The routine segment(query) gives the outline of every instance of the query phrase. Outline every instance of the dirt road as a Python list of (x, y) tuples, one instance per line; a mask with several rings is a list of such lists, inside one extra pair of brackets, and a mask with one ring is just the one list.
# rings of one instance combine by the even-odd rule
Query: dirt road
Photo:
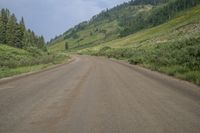
[(132, 66), (125, 63), (121, 63), (102, 58), (84, 56), (80, 56), (74, 61), (69, 64), (58, 67), (53, 69), (0, 84), (0, 133), (200, 133), (200, 88), (186, 82), (177, 80), (170, 77), (143, 69), (136, 66)]

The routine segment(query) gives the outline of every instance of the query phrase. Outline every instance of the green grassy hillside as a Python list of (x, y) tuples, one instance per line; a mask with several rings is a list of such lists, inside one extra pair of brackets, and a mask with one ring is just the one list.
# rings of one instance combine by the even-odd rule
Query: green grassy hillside
[[(126, 60), (133, 64), (137, 64), (150, 69), (166, 73), (179, 78), (191, 81), (197, 84), (200, 84), (200, 5), (193, 5), (193, 7), (189, 6), (186, 4), (183, 10), (179, 7), (183, 6), (181, 2), (186, 2), (188, 1), (174, 0), (169, 0), (170, 3), (151, 5), (134, 5), (130, 4), (119, 7), (120, 12), (114, 9), (108, 12), (115, 16), (110, 19), (100, 19), (96, 22), (83, 23), (69, 30), (56, 40), (56, 43), (50, 47), (51, 51), (64, 51), (65, 42), (68, 42), (69, 46), (68, 52), (93, 55)], [(120, 37), (120, 32), (124, 31), (124, 27), (120, 25), (121, 20), (116, 18), (122, 14), (126, 16), (131, 16), (131, 21), (133, 16), (142, 15), (140, 14), (148, 13), (140, 22), (145, 22), (144, 26), (130, 35), (125, 37)], [(171, 7), (177, 11), (172, 14), (167, 12), (170, 17), (169, 20), (165, 17), (165, 22), (162, 22), (162, 14), (158, 11), (165, 11), (164, 9)], [(148, 16), (156, 18), (155, 15), (161, 16), (160, 21), (159, 19), (155, 21), (155, 25), (149, 25), (146, 20), (153, 20)], [(135, 22), (135, 26), (139, 26), (139, 20)], [(127, 13), (129, 9), (134, 10), (133, 12)], [(191, 2), (197, 2), (199, 1), (193, 0)], [(181, 5), (177, 5), (178, 2)], [(99, 19), (99, 16), (95, 17)], [(100, 25), (94, 25), (98, 23)]]
[(132, 1), (122, 4), (110, 9), (101, 12), (101, 13), (94, 16), (88, 21), (83, 22), (70, 29), (61, 35), (52, 40), (48, 43), (51, 47), (50, 46), (51, 51), (60, 51), (65, 50), (65, 43), (68, 43), (70, 51), (75, 51), (94, 46), (100, 45), (103, 43), (118, 39), (145, 29), (151, 28), (164, 23), (175, 18), (178, 13), (185, 10), (192, 8), (199, 4), (200, 2), (199, 0), (190, 0), (192, 1), (184, 0), (132, 0)]
[(177, 40), (181, 40), (184, 38), (200, 37), (200, 25), (199, 27), (200, 20), (200, 6), (198, 6), (183, 12), (178, 13), (174, 19), (168, 22), (158, 26), (149, 29), (143, 30), (129, 36), (118, 39), (116, 39), (112, 41), (107, 42), (92, 48), (90, 49), (99, 49), (105, 46), (109, 46), (114, 48), (118, 48), (123, 47), (123, 48), (128, 47), (133, 47), (131, 46), (137, 47), (161, 43), (172, 42)]
[(5, 45), (0, 44), (0, 78), (6, 77), (27, 72), (39, 70), (43, 68), (45, 68), (53, 64), (55, 64), (59, 63), (65, 59), (67, 59), (67, 56), (62, 54), (49, 54), (38, 49), (33, 48), (29, 48), (29, 50), (25, 50), (17, 48), (12, 47)]
[[(110, 16), (108, 18), (106, 17), (101, 18), (101, 16), (95, 17), (89, 22), (84, 22), (80, 24), (69, 30), (62, 35), (54, 41), (51, 45), (50, 50), (53, 51), (61, 51), (65, 50), (65, 42), (68, 42), (71, 51), (76, 51), (84, 48), (91, 47), (98, 45), (102, 43), (110, 41), (119, 38), (120, 31), (122, 27), (119, 26), (119, 19), (123, 16), (134, 16), (140, 13), (141, 12), (147, 12), (152, 9), (152, 5), (139, 5), (135, 6), (131, 5), (127, 5), (129, 6), (123, 8), (119, 8), (119, 10), (111, 10), (109, 13)], [(102, 14), (106, 14), (105, 10)]]
[(27, 72), (38, 70), (57, 63), (60, 63), (67, 58), (66, 54), (54, 53), (48, 51), (47, 46), (44, 40), (44, 38), (45, 37), (36, 35), (32, 30), (26, 28), (25, 23), (23, 17), (18, 21), (14, 13), (12, 13), (7, 9), (2, 8), (0, 11), (0, 78), (6, 77), (22, 73)]
[(133, 64), (137, 64), (155, 70), (166, 73), (170, 75), (175, 76), (179, 78), (191, 81), (195, 83), (200, 84), (200, 6), (191, 9), (177, 14), (176, 18), (166, 23), (153, 28), (141, 31), (126, 37), (115, 40), (93, 47), (85, 49), (80, 50), (79, 53), (103, 56), (126, 60)]

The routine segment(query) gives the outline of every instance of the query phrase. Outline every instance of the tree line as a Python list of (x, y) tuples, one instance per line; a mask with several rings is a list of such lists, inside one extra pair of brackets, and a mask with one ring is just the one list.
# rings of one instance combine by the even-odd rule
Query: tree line
[(45, 41), (43, 36), (38, 36), (32, 31), (31, 30), (26, 28), (25, 23), (23, 17), (21, 18), (19, 22), (18, 22), (16, 17), (14, 13), (11, 14), (9, 10), (2, 8), (0, 12), (0, 44), (5, 44), (14, 47), (23, 49), (27, 49), (31, 47), (35, 47), (42, 50), (46, 51)]
[(156, 5), (169, 2), (171, 0), (132, 0), (128, 3), (131, 5), (146, 5), (147, 4)]
[(123, 30), (119, 33), (121, 37), (129, 35), (142, 29), (151, 27), (156, 26), (165, 22), (169, 20), (175, 16), (175, 14), (181, 11), (195, 6), (199, 4), (200, 2), (200, 0), (179, 0), (169, 1), (167, 2), (167, 0), (134, 0), (136, 1), (131, 1), (130, 4), (136, 4), (143, 3), (147, 4), (147, 3), (155, 5), (164, 2), (162, 3), (168, 2), (166, 4), (162, 5), (158, 5), (153, 8), (152, 10), (148, 11), (144, 11), (135, 16), (126, 16), (122, 17), (119, 23), (122, 28), (123, 26)]

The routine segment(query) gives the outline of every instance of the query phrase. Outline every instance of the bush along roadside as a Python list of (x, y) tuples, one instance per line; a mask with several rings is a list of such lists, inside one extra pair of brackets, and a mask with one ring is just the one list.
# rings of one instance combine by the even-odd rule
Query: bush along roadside
[(88, 54), (98, 56), (105, 56), (109, 58), (113, 58), (125, 60), (128, 60), (130, 64), (139, 65), (143, 66), (152, 70), (156, 70), (181, 79), (187, 80), (200, 85), (200, 37), (196, 38), (183, 39), (180, 41), (172, 42), (168, 42), (160, 44), (156, 44), (149, 48), (142, 47), (140, 48), (111, 48), (106, 46), (95, 52), (86, 53)]
[(43, 69), (49, 66), (61, 63), (66, 60), (70, 58), (69, 57), (66, 53), (51, 53), (45, 52), (39, 49), (34, 48), (30, 48), (26, 50), (22, 49), (20, 49), (1, 44), (0, 47), (0, 78), (2, 78), (19, 74), (26, 72), (35, 71)]

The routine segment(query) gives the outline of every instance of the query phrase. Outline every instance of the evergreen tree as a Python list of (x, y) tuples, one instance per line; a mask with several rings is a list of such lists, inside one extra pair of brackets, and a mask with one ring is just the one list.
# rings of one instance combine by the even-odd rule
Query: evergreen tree
[(15, 43), (16, 35), (17, 24), (17, 20), (14, 14), (12, 14), (8, 21), (7, 25), (6, 36), (6, 42), (8, 45), (15, 46), (16, 47)]
[(200, 3), (200, 0), (133, 0), (129, 2), (129, 4), (134, 5), (145, 4), (149, 4), (156, 5), (162, 3), (167, 3), (160, 6), (154, 6), (150, 12), (141, 12), (134, 16), (129, 16), (131, 15), (125, 16), (124, 16), (121, 18), (119, 23), (122, 28), (123, 26), (123, 30), (120, 33), (120, 37), (123, 37), (129, 35), (142, 29), (151, 27), (156, 26), (165, 22), (169, 20), (174, 17), (177, 13), (184, 10), (195, 6)]
[(17, 24), (15, 32), (15, 38), (14, 42), (16, 47), (21, 48), (23, 48), (25, 44), (23, 43), (25, 31), (25, 26), (23, 18), (22, 18), (19, 24)]
[(10, 13), (8, 9), (2, 9), (0, 12), (0, 43), (2, 44), (6, 44), (14, 47), (28, 49), (29, 47), (33, 47), (41, 49), (45, 51), (47, 50), (45, 44), (44, 37), (42, 36), (38, 37), (40, 36), (35, 35), (35, 33), (28, 29), (27, 31), (26, 29), (23, 16), (18, 24), (15, 14), (10, 15)]
[(33, 47), (34, 46), (33, 37), (32, 31), (29, 29), (26, 31), (25, 30), (23, 41), (23, 47), (26, 49), (30, 47)]
[(0, 44), (4, 43), (4, 32), (3, 34), (4, 28), (4, 26), (1, 15), (0, 13)]
[(6, 44), (7, 42), (6, 37), (7, 25), (10, 14), (9, 10), (7, 9), (2, 9), (0, 15), (0, 22), (1, 20), (0, 25), (0, 43)]
[(27, 31), (25, 31), (23, 41), (23, 48), (25, 48), (25, 49), (31, 46), (30, 41), (30, 33)]
[(42, 36), (41, 36), (37, 38), (38, 40), (37, 46), (38, 45), (37, 47), (40, 49), (43, 49), (45, 45), (44, 37)]
[(65, 50), (68, 50), (69, 49), (68, 42), (65, 42)]

